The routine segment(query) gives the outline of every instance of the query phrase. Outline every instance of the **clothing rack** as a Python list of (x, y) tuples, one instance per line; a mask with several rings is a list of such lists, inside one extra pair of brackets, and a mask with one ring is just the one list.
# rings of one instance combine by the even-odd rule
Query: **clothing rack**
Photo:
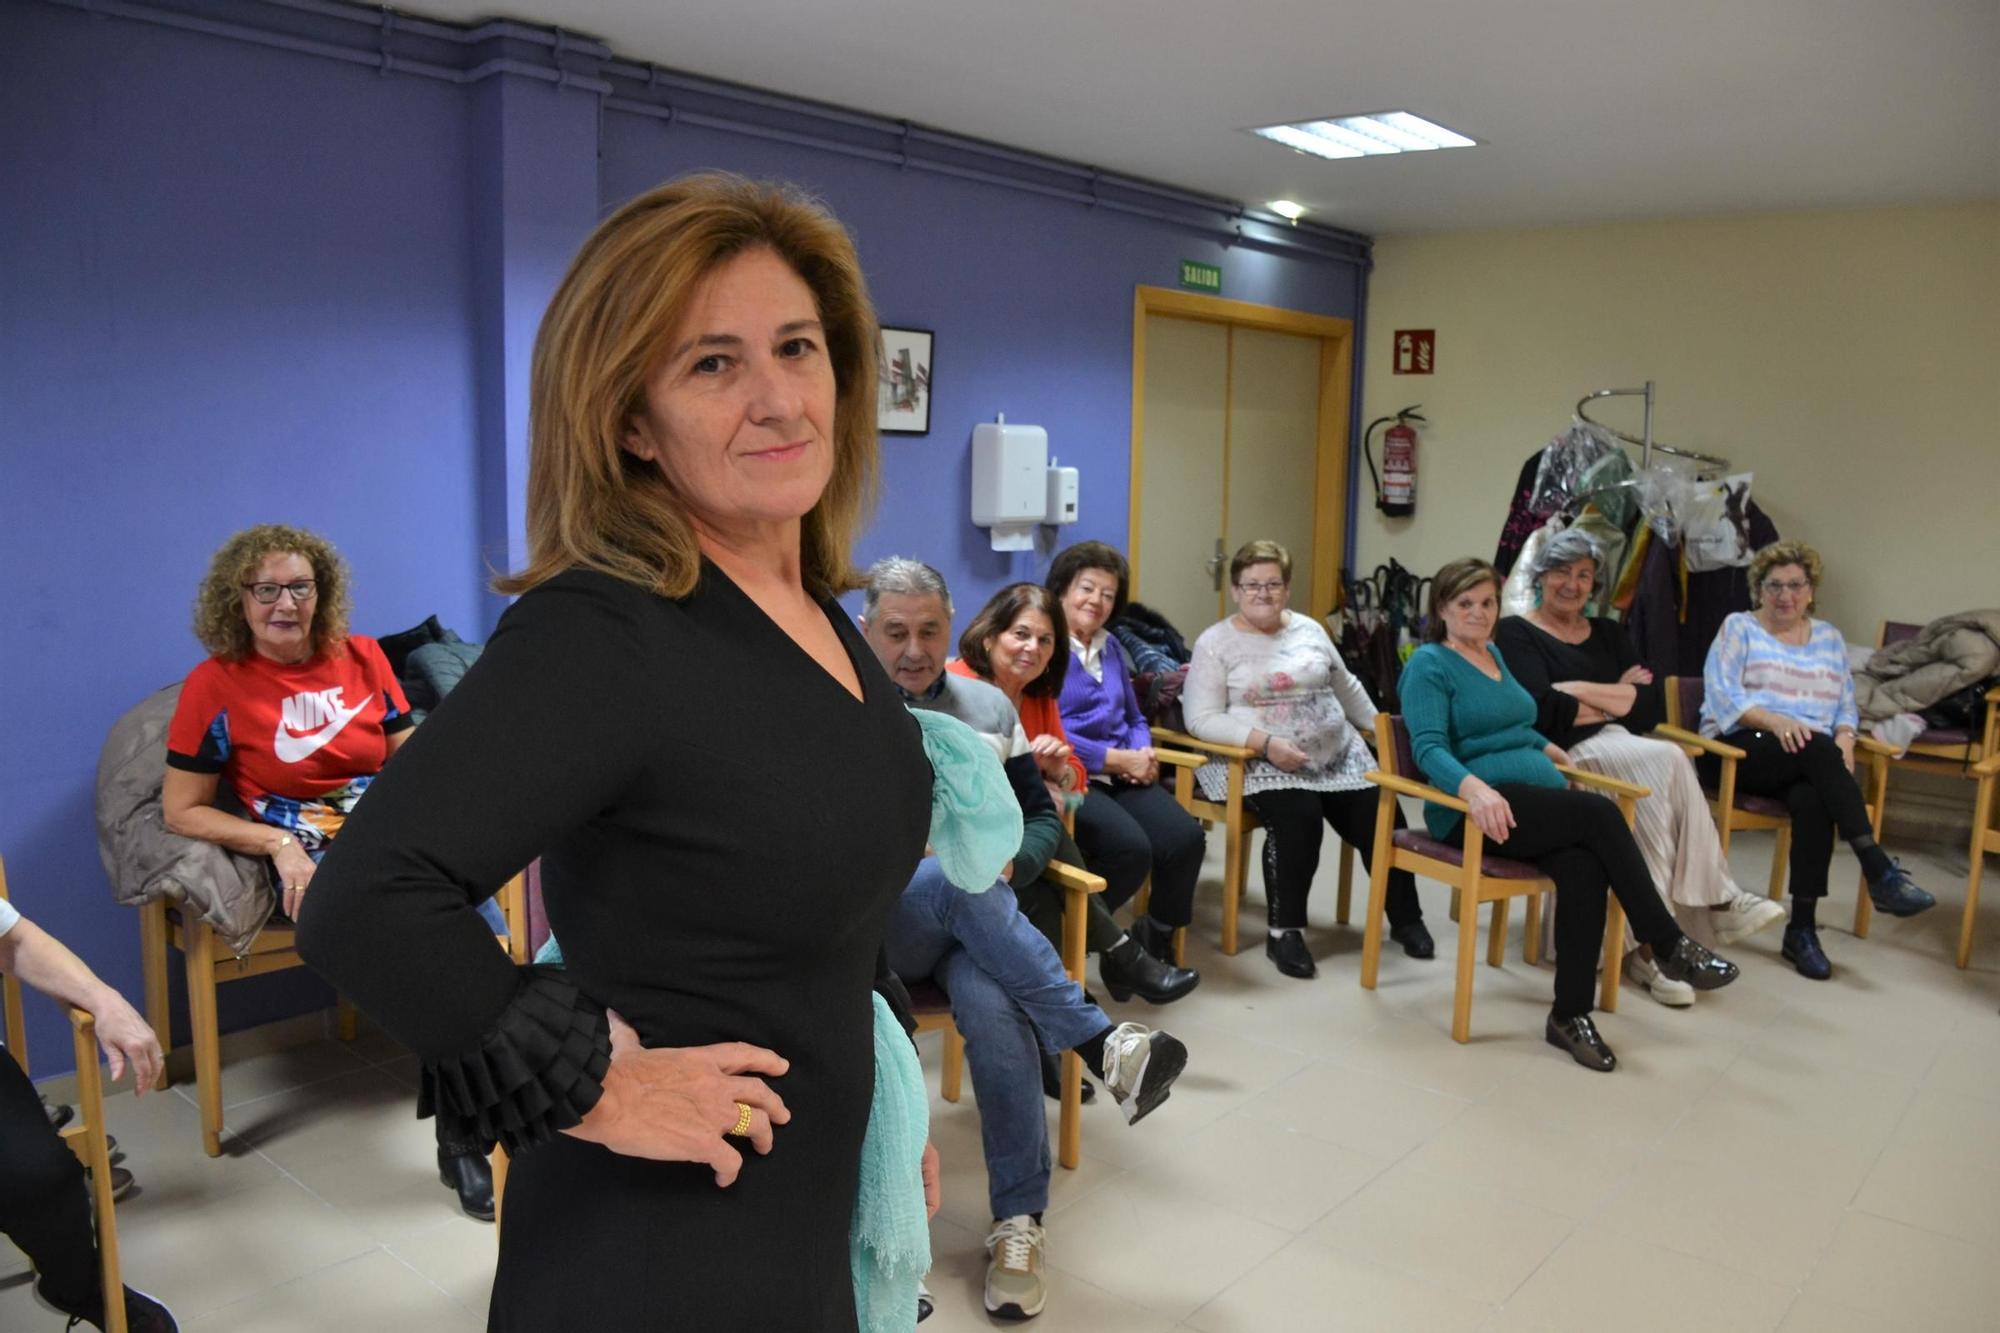
[[(1650, 455), (1654, 450), (1701, 464), (1703, 471), (1727, 472), (1731, 465), (1727, 458), (1675, 447), (1656, 441), (1651, 433), (1655, 399), (1655, 382), (1648, 380), (1643, 387), (1596, 389), (1578, 400), (1575, 411), (1578, 418), (1624, 442), (1641, 447), (1641, 471), (1650, 466)], [(1636, 437), (1589, 416), (1585, 406), (1594, 400), (1620, 396), (1635, 396), (1643, 398), (1643, 415), (1642, 436)]]

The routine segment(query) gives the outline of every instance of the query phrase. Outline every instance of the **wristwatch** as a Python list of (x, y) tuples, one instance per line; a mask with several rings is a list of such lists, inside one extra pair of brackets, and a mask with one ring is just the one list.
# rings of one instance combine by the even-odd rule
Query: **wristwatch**
[(286, 847), (292, 844), (293, 840), (290, 835), (281, 835), (279, 842), (274, 846), (269, 854), (273, 858)]

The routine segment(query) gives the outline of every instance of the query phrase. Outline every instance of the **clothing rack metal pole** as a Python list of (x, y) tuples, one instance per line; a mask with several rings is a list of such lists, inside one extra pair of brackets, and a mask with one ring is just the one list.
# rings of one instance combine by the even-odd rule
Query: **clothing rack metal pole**
[(1643, 400), (1642, 450), (1641, 471), (1648, 467), (1653, 443), (1653, 416), (1655, 396), (1655, 382), (1647, 380), (1642, 387), (1592, 390), (1579, 404), (1579, 414), (1583, 403), (1600, 398), (1619, 396), (1640, 396)]

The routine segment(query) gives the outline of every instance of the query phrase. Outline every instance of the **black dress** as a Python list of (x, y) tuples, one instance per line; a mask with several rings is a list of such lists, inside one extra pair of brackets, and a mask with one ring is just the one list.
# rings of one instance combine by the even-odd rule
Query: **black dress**
[[(424, 1058), (426, 1105), (514, 1148), (489, 1328), (544, 1333), (565, 1329), (854, 1330), (848, 1235), (873, 1080), (872, 1001), (888, 912), (923, 854), (932, 784), (917, 725), (840, 607), (824, 603), (865, 689), (858, 701), (715, 568), (707, 565), (696, 593), (674, 602), (592, 572), (569, 572), (531, 591), (506, 613), (480, 661), (382, 773), (317, 874), (300, 924), (307, 961)], [(775, 1085), (793, 1115), (762, 1159), (741, 1140), (746, 1165), (734, 1186), (718, 1189), (708, 1166), (635, 1160), (558, 1133), (595, 1103), (608, 1053), (607, 1005), (631, 1023), (649, 1048), (741, 1041), (770, 1048), (792, 1063)], [(566, 953), (567, 973), (509, 965), (471, 905), (539, 855), (549, 920)]]

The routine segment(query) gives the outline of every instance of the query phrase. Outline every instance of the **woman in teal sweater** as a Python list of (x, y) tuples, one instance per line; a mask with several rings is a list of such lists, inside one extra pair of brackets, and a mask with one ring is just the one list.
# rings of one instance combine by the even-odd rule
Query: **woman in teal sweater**
[[(1498, 854), (1533, 864), (1556, 883), (1556, 981), (1546, 1040), (1589, 1069), (1609, 1072), (1617, 1061), (1590, 1021), (1596, 963), (1605, 926), (1607, 882), (1625, 910), (1636, 938), (1653, 946), (1661, 972), (1703, 991), (1734, 981), (1739, 969), (1684, 935), (1656, 892), (1644, 860), (1614, 801), (1595, 793), (1570, 789), (1557, 766), (1569, 764), (1568, 755), (1534, 730), (1536, 703), (1515, 681), (1490, 637), (1498, 617), (1499, 574), (1483, 560), (1468, 558), (1447, 564), (1433, 579), (1427, 643), (1411, 656), (1401, 676), (1399, 692), (1415, 760), (1431, 783), (1467, 802), (1471, 817)], [(1424, 816), (1433, 838), (1462, 846), (1465, 817), (1445, 806), (1427, 802)]]

